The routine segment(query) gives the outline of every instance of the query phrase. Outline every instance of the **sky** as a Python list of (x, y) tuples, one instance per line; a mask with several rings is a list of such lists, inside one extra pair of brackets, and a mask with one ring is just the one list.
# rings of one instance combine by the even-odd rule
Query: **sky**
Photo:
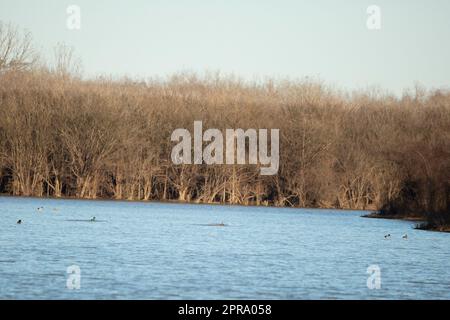
[[(182, 71), (196, 72), (213, 71), (236, 75), (250, 80), (268, 77), (297, 79), (307, 77), (319, 79), (332, 86), (350, 90), (376, 87), (398, 93), (419, 83), (428, 88), (450, 88), (450, 1), (445, 0), (271, 0), (51, 0), (0, 0), (0, 21), (13, 23), (31, 32), (38, 49), (50, 60), (54, 47), (59, 41), (72, 46), (82, 61), (85, 76), (107, 75), (143, 78), (168, 75)], [(68, 29), (67, 20), (72, 16), (66, 12), (70, 4), (80, 7), (80, 29)], [(374, 17), (366, 11), (371, 4), (380, 7), (380, 29), (372, 30), (367, 27), (367, 20)]]

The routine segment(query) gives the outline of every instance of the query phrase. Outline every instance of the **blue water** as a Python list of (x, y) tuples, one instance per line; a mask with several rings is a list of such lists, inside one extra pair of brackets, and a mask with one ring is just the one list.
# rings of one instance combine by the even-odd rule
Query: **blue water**
[[(360, 218), (363, 212), (346, 211), (173, 204), (99, 201), (56, 200), (0, 197), (0, 299), (7, 299), (446, 299), (450, 299), (450, 234), (413, 230), (414, 223), (402, 221)], [(381, 289), (369, 289), (367, 284), (369, 265), (378, 265), (380, 269)], [(67, 268), (73, 265), (80, 267), (80, 289), (69, 289)], [(225, 227), (207, 225), (223, 222)], [(386, 233), (391, 233), (391, 240), (383, 238)], [(88, 222), (94, 215), (97, 222)], [(407, 232), (408, 240), (401, 238)], [(40, 213), (35, 209), (44, 206)], [(23, 224), (15, 224), (19, 218)]]

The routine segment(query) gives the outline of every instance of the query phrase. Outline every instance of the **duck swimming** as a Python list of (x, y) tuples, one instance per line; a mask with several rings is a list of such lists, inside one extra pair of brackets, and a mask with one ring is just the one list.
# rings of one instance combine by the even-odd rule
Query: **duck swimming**
[(43, 209), (43, 207), (39, 207), (38, 206), (37, 211), (41, 212)]
[(22, 222), (23, 221), (19, 219), (17, 222), (17, 224), (21, 224)]
[(90, 219), (91, 222), (95, 222), (96, 217), (95, 216)]
[(222, 222), (220, 223), (208, 224), (208, 226), (212, 226), (221, 227), (227, 226)]
[(391, 236), (392, 235), (388, 234), (383, 237), (386, 239), (387, 239), (391, 237)]
[(402, 237), (403, 239), (407, 239), (408, 237), (407, 233), (406, 235), (405, 233)]

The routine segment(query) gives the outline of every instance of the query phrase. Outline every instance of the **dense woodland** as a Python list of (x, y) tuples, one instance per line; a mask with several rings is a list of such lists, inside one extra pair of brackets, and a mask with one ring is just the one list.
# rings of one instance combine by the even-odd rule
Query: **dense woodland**
[[(430, 226), (438, 228), (450, 225), (450, 91), (428, 91), (418, 87), (398, 97), (376, 90), (348, 93), (333, 89), (317, 81), (271, 80), (248, 82), (233, 76), (178, 74), (168, 78), (140, 81), (102, 78), (83, 80), (72, 51), (63, 45), (57, 47), (52, 65), (43, 63), (32, 47), (31, 38), (11, 25), (0, 24), (0, 193), (23, 196), (125, 199), (130, 200), (172, 200), (211, 203), (381, 210), (386, 215), (427, 217)], [(261, 176), (257, 165), (173, 165), (170, 155), (175, 143), (170, 140), (172, 131), (177, 128), (193, 129), (194, 120), (202, 120), (204, 128), (275, 128), (280, 129), (280, 169), (276, 176)]]

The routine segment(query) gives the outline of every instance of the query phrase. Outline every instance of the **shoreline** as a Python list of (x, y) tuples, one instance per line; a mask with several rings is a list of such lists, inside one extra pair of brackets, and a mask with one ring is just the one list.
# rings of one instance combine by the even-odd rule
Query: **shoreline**
[(441, 232), (450, 233), (450, 226), (434, 226), (429, 224), (424, 218), (411, 216), (401, 215), (398, 216), (394, 215), (384, 215), (377, 212), (373, 212), (366, 215), (360, 216), (364, 218), (377, 219), (385, 219), (400, 220), (414, 222), (418, 222), (414, 229), (419, 230), (437, 232)]
[(386, 214), (386, 215), (378, 213), (379, 212), (372, 212), (368, 214), (361, 217), (367, 218), (380, 219), (405, 220), (403, 221), (407, 221), (426, 222), (426, 220), (424, 218), (420, 217), (417, 216), (417, 217), (402, 215), (390, 215)]
[(35, 196), (25, 196), (5, 194), (0, 194), (0, 198), (4, 197), (7, 198), (40, 199), (51, 200), (63, 200), (86, 201), (95, 201), (114, 202), (137, 203), (151, 203), (174, 204), (201, 205), (219, 206), (244, 207), (272, 208), (283, 209), (293, 209), (316, 210), (326, 210), (349, 211), (371, 212), (374, 209), (351, 209), (347, 208), (305, 207), (284, 206), (266, 205), (261, 204), (259, 205), (253, 203), (245, 205), (243, 204), (237, 204), (214, 202), (208, 203), (192, 201), (183, 201), (171, 199), (167, 200), (131, 200), (123, 199), (103, 198), (89, 199), (85, 198), (69, 197), (50, 197), (45, 196), (41, 197)]
[(295, 207), (284, 206), (264, 205), (249, 204), (245, 205), (239, 204), (217, 203), (203, 203), (192, 201), (166, 200), (134, 200), (120, 199), (102, 198), (90, 199), (71, 197), (47, 197), (25, 196), (18, 196), (7, 194), (0, 194), (0, 197), (11, 198), (39, 199), (52, 200), (64, 200), (87, 201), (123, 202), (132, 203), (152, 203), (175, 204), (202, 205), (221, 206), (244, 207), (272, 208), (285, 209), (328, 210), (369, 212), (369, 213), (359, 216), (363, 218), (376, 219), (399, 220), (414, 222), (418, 222), (414, 229), (426, 231), (450, 233), (450, 226), (433, 226), (428, 224), (424, 218), (417, 216), (397, 215), (381, 214), (378, 212), (368, 209), (325, 208)]

